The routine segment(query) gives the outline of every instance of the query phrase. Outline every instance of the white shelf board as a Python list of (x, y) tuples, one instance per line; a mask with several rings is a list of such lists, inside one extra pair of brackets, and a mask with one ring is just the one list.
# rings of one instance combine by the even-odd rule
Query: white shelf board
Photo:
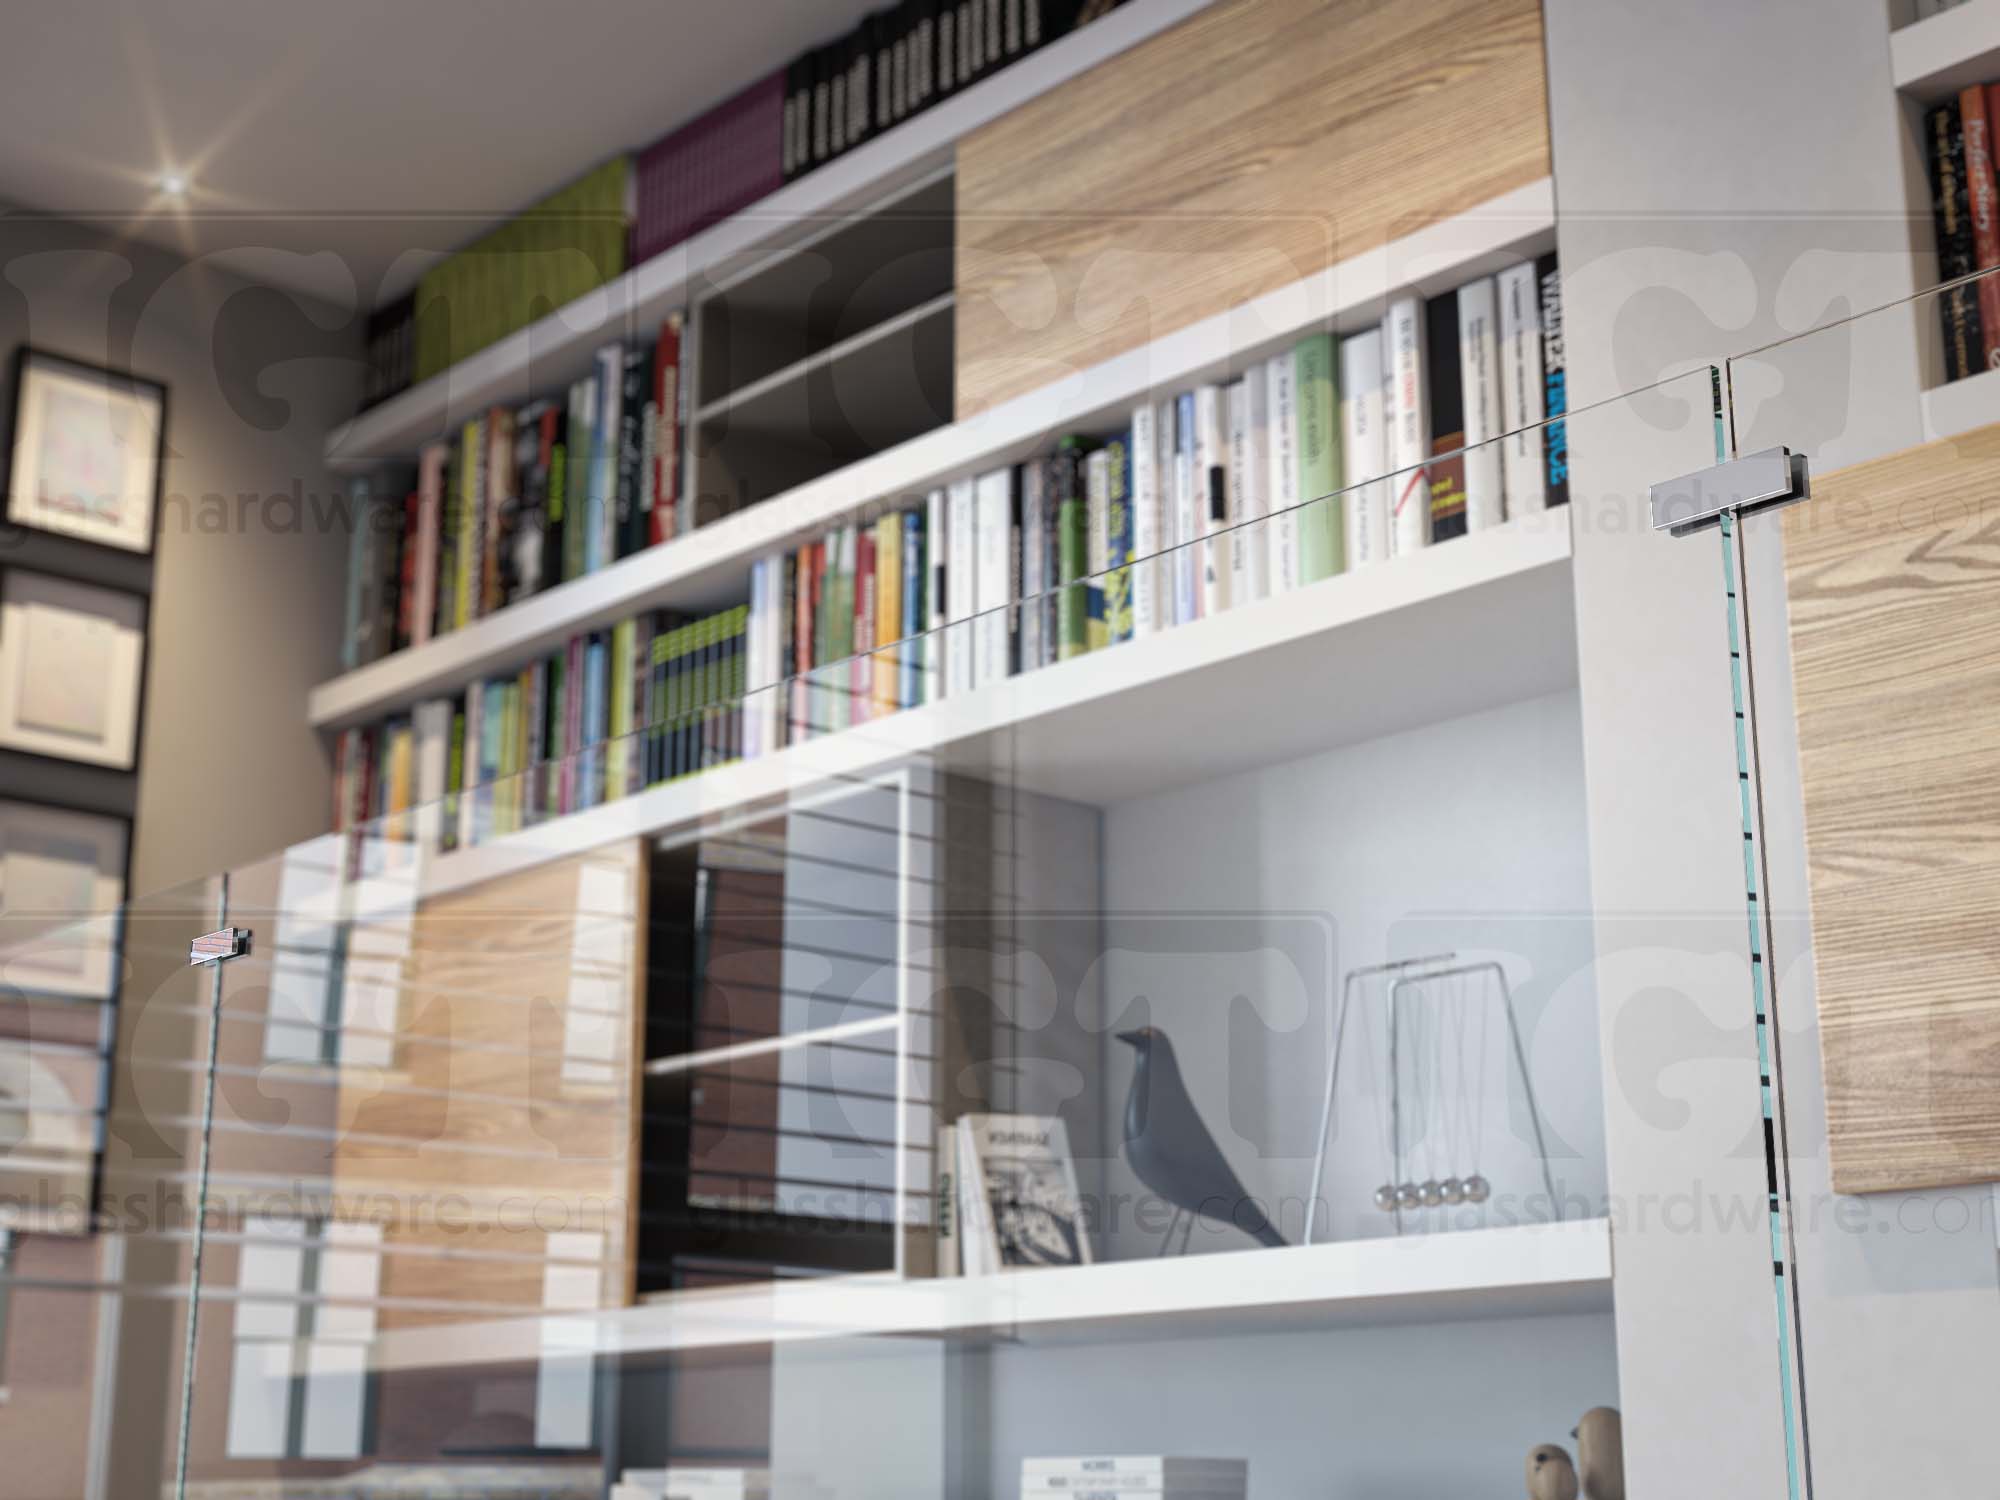
[(309, 720), (324, 730), (367, 722), (557, 649), (573, 634), (605, 627), (644, 608), (668, 605), (694, 610), (742, 599), (752, 559), (791, 547), (872, 506), (921, 496), (936, 485), (1042, 453), (1061, 432), (1117, 430), (1138, 402), (1235, 375), (1310, 331), (1351, 332), (1379, 320), (1389, 296), (1408, 287), (1429, 296), (1554, 245), (1554, 184), (1543, 178), (1148, 343), (797, 487), (699, 530), (522, 601), (471, 625), (321, 684), (309, 695)]
[(956, 293), (948, 290), (706, 404), (695, 415), (695, 423), (705, 423), (728, 417), (754, 417), (758, 407), (773, 397), (803, 384), (814, 372), (879, 354), (885, 344), (905, 355), (920, 325), (950, 317), (955, 307)]
[(2000, 0), (1970, 0), (1965, 4), (1894, 31), (1890, 37), (1892, 75), (1897, 90), (1927, 105), (1950, 97), (1969, 84), (1990, 82), (2000, 77)]
[(1175, 628), (677, 781), (444, 855), (395, 844), (381, 851), (395, 876), (363, 881), (348, 893), (352, 915), (403, 913), (417, 901), (639, 837), (685, 836), (828, 799), (913, 762), (1099, 806), (1558, 691), (1576, 682), (1570, 514), (1560, 507)]
[(1928, 441), (1955, 436), (2000, 421), (2000, 370), (1988, 370), (1926, 390), (1922, 395), (1924, 438)]
[(884, 1335), (979, 1338), (1001, 1335), (1020, 1342), (1065, 1342), (1286, 1332), (1386, 1324), (1522, 1317), (1609, 1310), (1613, 1288), (1609, 1221), (1587, 1220), (1061, 1268), (1027, 1269), (974, 1278), (900, 1279), (885, 1273), (801, 1279), (662, 1295), (632, 1308), (491, 1320), (385, 1332), (374, 1343), (377, 1369), (528, 1362), (554, 1352), (625, 1353), (685, 1351)]
[(807, 237), (827, 219), (916, 182), (950, 160), (956, 141), (1209, 6), (1215, 0), (1136, 0), (1050, 44), (694, 237), (340, 426), (325, 441), (325, 461), (335, 469), (358, 469), (389, 459), (413, 460), (418, 448), (493, 404), (519, 405), (583, 375), (600, 345), (656, 323), (670, 310), (684, 307), (712, 270), (735, 270), (752, 251)]

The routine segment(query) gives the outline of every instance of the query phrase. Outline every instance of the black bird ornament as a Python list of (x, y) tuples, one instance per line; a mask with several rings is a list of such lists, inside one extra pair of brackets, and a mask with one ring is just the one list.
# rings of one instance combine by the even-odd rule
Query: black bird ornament
[(1147, 1026), (1115, 1034), (1118, 1040), (1134, 1048), (1136, 1064), (1124, 1115), (1124, 1148), (1127, 1161), (1144, 1186), (1175, 1206), (1177, 1225), (1183, 1212), (1235, 1225), (1266, 1247), (1281, 1247), (1287, 1243), (1245, 1188), (1224, 1156), (1189, 1095), (1170, 1040), (1157, 1028)]

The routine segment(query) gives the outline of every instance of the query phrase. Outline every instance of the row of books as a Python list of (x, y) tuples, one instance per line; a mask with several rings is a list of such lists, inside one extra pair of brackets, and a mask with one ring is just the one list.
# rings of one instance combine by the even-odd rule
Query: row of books
[(746, 733), (752, 755), (1212, 615), (1568, 500), (1568, 443), (1561, 414), (1566, 409), (1559, 271), (1551, 258), (1513, 266), (1432, 299), (1394, 298), (1381, 326), (1342, 340), (1314, 334), (1227, 384), (1211, 384), (1133, 409), (1130, 427), (1104, 440), (1068, 435), (1045, 457), (951, 482), (916, 504), (832, 529), (820, 539), (752, 564), (750, 610), (751, 685), (786, 684), (753, 705)]
[(1023, 1500), (1039, 1500), (1043, 1497), (1064, 1496), (1077, 1500), (1121, 1500), (1125, 1497), (1187, 1497), (1192, 1500), (1239, 1500), (1247, 1494), (1247, 1461), (1239, 1458), (1205, 1458), (1149, 1455), (1095, 1455), (1075, 1457), (1027, 1457), (1022, 1462), (1021, 1489)]
[[(1947, 281), (2000, 267), (2000, 190), (1996, 189), (1994, 126), (2000, 122), (2000, 84), (1972, 84), (1926, 113), (1924, 127), (1941, 280)], [(1942, 292), (1937, 299), (1944, 337), (1946, 378), (1954, 380), (2000, 365), (2000, 276), (1989, 276)]]
[(937, 1252), (935, 1273), (944, 1277), (985, 1275), (1012, 1268), (1090, 1264), (1093, 1257), (1065, 1125), (1059, 1117), (976, 1113), (939, 1128), (933, 1171), (933, 1230)]
[(745, 635), (749, 610), (739, 606), (697, 619), (657, 610), (572, 639), (565, 648), (514, 673), (482, 680), (457, 697), (430, 700), (379, 725), (345, 730), (336, 743), (334, 826), (340, 832), (373, 824), (389, 842), (415, 842), (448, 852), (742, 758), (744, 751)]
[(1117, 0), (901, 0), (865, 18), (845, 36), (801, 54), (784, 71), (780, 167), (786, 182), (810, 172), (1115, 6)]
[(593, 373), (571, 386), (564, 400), (540, 400), (516, 411), (498, 407), (463, 424), (457, 443), (429, 444), (420, 455), (415, 483), (399, 496), (392, 485), (378, 506), (371, 491), (381, 480), (357, 480), (359, 502), (350, 567), (343, 663), (350, 669), (456, 629), (547, 588), (693, 529), (701, 518), (682, 480), (686, 403), (681, 373), (683, 320), (673, 312), (653, 340), (609, 344), (599, 351)]
[(413, 297), (388, 305), (369, 321), (364, 408), (430, 377), (735, 213), (1115, 6), (1118, 0), (901, 0), (865, 18), (844, 37), (814, 48), (632, 155), (618, 155), (426, 271)]

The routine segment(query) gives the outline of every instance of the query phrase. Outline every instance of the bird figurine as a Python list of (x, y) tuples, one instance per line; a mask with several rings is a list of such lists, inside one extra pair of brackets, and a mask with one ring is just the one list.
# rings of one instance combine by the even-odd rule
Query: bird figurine
[(1136, 1064), (1124, 1115), (1124, 1148), (1127, 1161), (1144, 1186), (1175, 1206), (1177, 1225), (1183, 1212), (1231, 1223), (1268, 1248), (1287, 1243), (1237, 1177), (1202, 1118), (1187, 1090), (1169, 1037), (1155, 1027), (1147, 1026), (1117, 1034), (1117, 1039), (1135, 1049)]
[(1577, 1473), (1566, 1450), (1554, 1444), (1542, 1444), (1530, 1451), (1526, 1463), (1526, 1479), (1528, 1500), (1577, 1500), (1579, 1489)]
[(1626, 1490), (1624, 1475), (1621, 1415), (1615, 1408), (1597, 1407), (1585, 1413), (1571, 1434), (1577, 1443), (1577, 1466), (1585, 1500), (1625, 1500)]

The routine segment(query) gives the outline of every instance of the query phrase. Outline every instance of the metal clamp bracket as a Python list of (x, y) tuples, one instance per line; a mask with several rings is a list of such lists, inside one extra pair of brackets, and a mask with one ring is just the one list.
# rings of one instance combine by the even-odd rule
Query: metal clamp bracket
[(1807, 459), (1782, 446), (1772, 448), (1651, 486), (1652, 527), (1682, 537), (1718, 524), (1723, 513), (1742, 515), (1775, 506), (1793, 503), (1811, 497)]
[(195, 938), (191, 943), (189, 966), (217, 963), (248, 954), (251, 950), (252, 932), (247, 929), (226, 928)]

